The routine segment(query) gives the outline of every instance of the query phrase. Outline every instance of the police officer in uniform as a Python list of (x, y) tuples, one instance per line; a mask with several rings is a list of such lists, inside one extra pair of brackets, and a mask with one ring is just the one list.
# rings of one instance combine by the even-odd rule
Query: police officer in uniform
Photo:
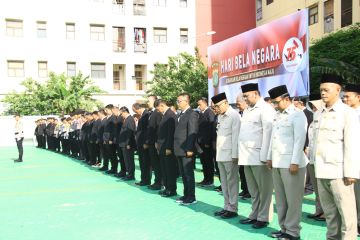
[(300, 239), (300, 225), (302, 210), (302, 201), (304, 193), (304, 185), (307, 161), (304, 151), (304, 146), (306, 138), (307, 126), (307, 120), (304, 112), (294, 106), (290, 98), (286, 85), (282, 85), (277, 87), (273, 88), (268, 91), (273, 103), (277, 110), (273, 123), (272, 135), (267, 159), (268, 167), (273, 171), (273, 181), (275, 192), (276, 205), (278, 214), (278, 220), (281, 230), (271, 234), (272, 237), (284, 240), (291, 239)]

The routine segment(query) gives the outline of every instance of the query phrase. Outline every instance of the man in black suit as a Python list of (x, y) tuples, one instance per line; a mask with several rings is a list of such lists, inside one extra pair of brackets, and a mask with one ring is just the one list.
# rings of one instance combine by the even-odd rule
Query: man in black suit
[[(104, 164), (102, 168), (99, 169), (102, 171), (106, 171), (106, 173), (111, 174), (116, 174), (117, 172), (118, 161), (117, 161), (115, 145), (114, 144), (115, 122), (115, 117), (112, 113), (113, 106), (114, 105), (110, 104), (105, 107), (105, 111), (107, 115), (106, 120), (104, 124), (103, 140), (104, 148)], [(109, 159), (111, 162), (111, 170), (108, 170)]]
[(39, 140), (40, 148), (41, 148), (45, 149), (46, 147), (45, 131), (46, 127), (45, 119), (41, 119), (39, 120), (40, 122), (38, 130)]
[(90, 157), (91, 155), (90, 164), (90, 165), (94, 165), (96, 164), (98, 159), (100, 159), (100, 150), (98, 141), (99, 129), (101, 122), (101, 120), (98, 115), (98, 111), (93, 111), (95, 112), (92, 112), (93, 121), (90, 132), (89, 145), (89, 152), (91, 152)]
[(148, 124), (149, 118), (150, 113), (149, 112), (144, 106), (138, 103), (134, 103), (132, 106), (132, 110), (137, 114), (140, 116), (136, 130), (135, 137), (137, 147), (137, 151), (139, 158), (139, 162), (141, 174), (141, 178), (140, 182), (136, 182), (137, 185), (142, 186), (146, 186), (151, 184), (151, 165), (150, 160), (149, 153), (148, 149), (144, 149), (144, 143), (145, 145)]
[[(106, 113), (104, 109), (100, 109), (98, 112), (100, 123), (98, 127), (98, 137), (97, 142), (99, 145), (100, 154), (100, 158), (97, 162), (96, 166), (99, 167), (101, 166), (101, 162), (105, 163), (105, 150), (103, 138), (104, 128), (105, 125), (107, 120), (106, 115)], [(108, 168), (104, 169), (107, 170), (107, 169)]]
[(195, 156), (195, 152), (196, 146), (195, 146), (198, 129), (198, 114), (190, 108), (190, 95), (187, 93), (180, 93), (177, 98), (177, 102), (178, 106), (181, 111), (178, 116), (178, 121), (176, 122), (176, 126), (174, 136), (174, 148), (175, 156), (177, 157), (181, 174), (182, 176), (184, 187), (184, 196), (176, 201), (184, 205), (188, 205), (196, 203), (195, 190), (194, 166)]
[(121, 148), (122, 152), (125, 162), (127, 174), (124, 178), (122, 179), (126, 181), (135, 180), (135, 170), (134, 155), (134, 151), (136, 147), (135, 140), (135, 136), (136, 126), (134, 118), (131, 116), (127, 107), (121, 107), (120, 109), (120, 113), (124, 121), (122, 125), (119, 137), (119, 145)]
[(197, 141), (202, 151), (200, 155), (200, 159), (203, 169), (204, 178), (201, 182), (197, 183), (202, 186), (209, 186), (213, 185), (214, 179), (214, 163), (212, 153), (212, 140), (211, 138), (215, 115), (212, 110), (208, 106), (208, 102), (207, 98), (202, 98), (198, 100), (198, 107), (200, 111), (199, 116), (199, 121)]
[(161, 121), (159, 125), (157, 143), (157, 147), (159, 154), (161, 167), (162, 171), (163, 181), (165, 188), (158, 193), (164, 197), (169, 197), (177, 195), (176, 189), (177, 189), (176, 183), (177, 173), (176, 157), (174, 155), (174, 139), (175, 125), (177, 120), (175, 114), (168, 106), (165, 100), (158, 100), (156, 103), (156, 108), (163, 116)]
[(157, 99), (158, 98), (154, 95), (150, 95), (148, 98), (148, 102), (149, 112), (150, 114), (147, 129), (146, 138), (144, 146), (144, 149), (148, 149), (151, 162), (151, 166), (155, 176), (154, 182), (152, 185), (148, 186), (149, 189), (154, 190), (160, 190), (162, 185), (162, 180), (160, 162), (159, 156), (157, 151), (155, 147), (155, 144), (157, 140), (157, 135), (158, 127), (162, 117), (162, 114), (154, 108), (154, 104)]
[(114, 139), (114, 143), (117, 156), (119, 160), (120, 166), (120, 170), (115, 176), (119, 178), (122, 178), (126, 176), (126, 167), (124, 158), (122, 152), (121, 148), (119, 145), (119, 137), (122, 126), (124, 120), (121, 115), (119, 107), (115, 106), (114, 107), (112, 110), (113, 114), (115, 117), (115, 131), (114, 135), (115, 135)]

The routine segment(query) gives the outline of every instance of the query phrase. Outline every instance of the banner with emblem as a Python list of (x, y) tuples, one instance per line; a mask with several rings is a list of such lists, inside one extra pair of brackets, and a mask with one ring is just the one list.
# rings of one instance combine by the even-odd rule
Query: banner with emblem
[(292, 97), (309, 95), (309, 62), (308, 39), (308, 10), (304, 9), (288, 16), (279, 19), (233, 37), (208, 47), (208, 86), (209, 100), (212, 96), (225, 91), (230, 103), (235, 103), (236, 97), (241, 91), (241, 85), (253, 82), (258, 83), (260, 92), (263, 97), (268, 97), (268, 90), (279, 85), (286, 84), (289, 92)]

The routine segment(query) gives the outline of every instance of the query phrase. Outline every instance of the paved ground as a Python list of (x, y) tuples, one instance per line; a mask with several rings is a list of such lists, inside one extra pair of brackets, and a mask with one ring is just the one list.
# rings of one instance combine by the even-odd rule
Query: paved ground
[[(276, 214), (268, 229), (255, 230), (250, 227), (238, 224), (239, 218), (224, 221), (213, 216), (213, 212), (222, 207), (223, 199), (221, 195), (211, 190), (196, 188), (198, 204), (187, 207), (178, 205), (173, 199), (166, 199), (144, 188), (137, 187), (133, 182), (129, 183), (122, 182), (115, 178), (101, 173), (84, 165), (78, 161), (50, 152), (30, 147), (25, 147), (25, 162), (21, 164), (14, 164), (12, 159), (16, 156), (16, 148), (0, 148), (0, 240), (95, 240), (104, 239), (108, 240), (139, 239), (189, 239), (241, 239), (245, 240), (270, 239), (266, 234), (278, 229)], [(325, 224), (306, 219), (306, 215), (314, 210), (314, 196), (307, 196), (304, 200), (303, 208), (302, 239), (320, 240), (325, 238)], [(250, 210), (250, 202), (240, 200), (239, 205), (239, 211), (240, 217), (247, 216)], [(196, 180), (200, 181), (202, 177), (201, 172), (196, 172)], [(182, 183), (178, 181), (178, 193), (182, 193)], [(139, 179), (139, 171), (137, 167), (137, 176)]]

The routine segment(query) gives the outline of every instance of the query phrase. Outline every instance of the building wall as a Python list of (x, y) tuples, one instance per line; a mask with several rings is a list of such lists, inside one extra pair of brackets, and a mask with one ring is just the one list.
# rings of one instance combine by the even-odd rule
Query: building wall
[[(203, 60), (206, 64), (207, 47), (211, 45), (256, 27), (255, 10), (255, 2), (251, 0), (196, 0), (196, 31), (197, 35), (196, 42)], [(216, 34), (208, 36), (204, 33), (215, 30)]]
[[(47, 0), (36, 0), (32, 1), (22, 0), (15, 1), (9, 0), (2, 0), (0, 6), (0, 98), (3, 98), (5, 94), (13, 90), (21, 90), (20, 82), (26, 78), (31, 78), (41, 81), (46, 79), (38, 77), (38, 61), (47, 61), (49, 71), (57, 73), (66, 72), (66, 62), (76, 62), (76, 70), (81, 72), (85, 75), (90, 75), (91, 71), (90, 62), (106, 63), (106, 77), (101, 79), (93, 79), (95, 83), (109, 93), (97, 96), (105, 103), (111, 103), (130, 106), (136, 99), (141, 99), (144, 94), (144, 90), (136, 90), (136, 82), (133, 78), (136, 64), (145, 65), (147, 81), (153, 77), (150, 72), (156, 62), (167, 63), (168, 56), (172, 56), (182, 51), (193, 53), (195, 45), (195, 0), (187, 0), (187, 7), (180, 7), (180, 0), (160, 0), (160, 2), (166, 2), (166, 6), (154, 6), (154, 0), (145, 0), (146, 16), (133, 16), (133, 0), (124, 0), (124, 13), (113, 6), (113, 0), (65, 0), (61, 1)], [(134, 27), (147, 28), (147, 53), (134, 52)], [(126, 90), (113, 90), (113, 64), (120, 64), (125, 65)], [(114, 52), (112, 47), (113, 41), (113, 26), (125, 27), (125, 39), (126, 45), (125, 52)], [(6, 33), (6, 19), (23, 19), (23, 37), (9, 37)], [(7, 65), (7, 60), (24, 60), (25, 77), (8, 77)], [(105, 41), (90, 40), (90, 24), (105, 24)], [(154, 43), (153, 27), (167, 28), (167, 43)], [(47, 38), (37, 38), (37, 21), (47, 21)], [(66, 23), (75, 23), (75, 40), (66, 39)], [(188, 44), (180, 43), (180, 28), (188, 28)]]
[[(308, 7), (318, 6), (318, 22), (309, 26), (309, 35), (310, 43), (314, 40), (318, 39), (327, 34), (324, 30), (325, 26), (323, 25), (327, 24), (324, 7), (326, 3), (333, 1), (333, 19), (330, 20), (333, 21), (333, 31), (341, 29), (341, 0), (278, 0), (273, 0), (273, 2), (267, 5), (267, 0), (257, 0), (262, 3), (262, 18), (257, 21), (257, 26), (259, 26), (295, 12), (299, 9), (310, 8)], [(352, 0), (352, 23), (360, 22), (360, 0)], [(258, 2), (257, 10), (260, 6)]]

